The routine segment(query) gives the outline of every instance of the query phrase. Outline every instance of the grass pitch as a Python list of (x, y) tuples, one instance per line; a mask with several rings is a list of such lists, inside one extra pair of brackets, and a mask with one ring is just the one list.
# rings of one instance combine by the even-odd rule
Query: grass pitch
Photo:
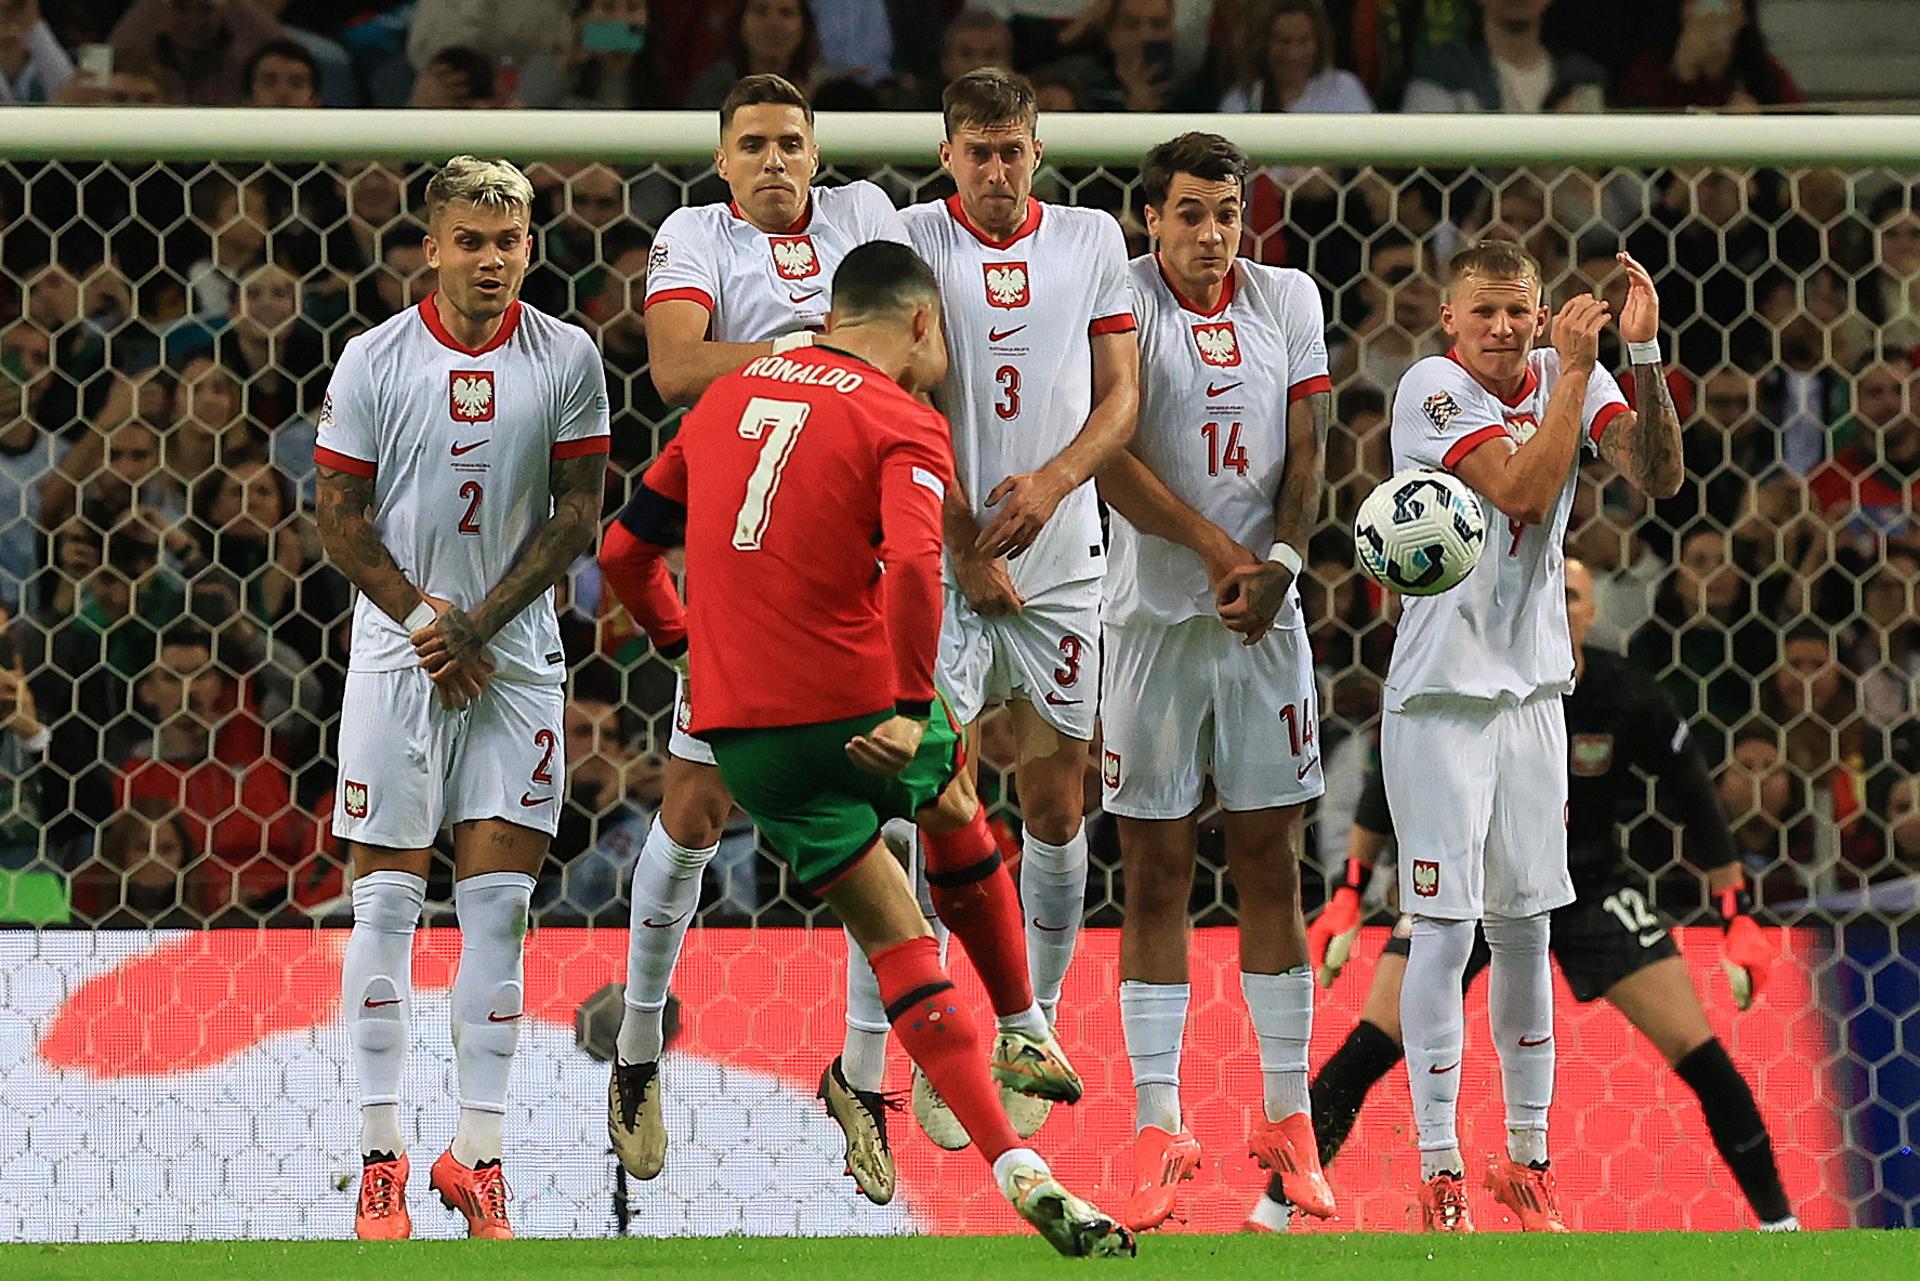
[(468, 1281), (502, 1274), (584, 1281), (628, 1281), (652, 1277), (697, 1281), (766, 1277), (786, 1281), (899, 1281), (901, 1277), (948, 1278), (998, 1276), (1020, 1281), (1111, 1273), (1114, 1277), (1235, 1279), (1281, 1275), (1312, 1281), (1472, 1281), (1499, 1277), (1695, 1281), (1766, 1279), (1872, 1281), (1920, 1277), (1920, 1233), (1849, 1231), (1791, 1235), (1650, 1233), (1552, 1237), (1499, 1234), (1452, 1240), (1392, 1234), (1148, 1237), (1136, 1260), (1101, 1263), (1060, 1259), (1033, 1237), (796, 1240), (762, 1238), (394, 1244), (252, 1242), (142, 1245), (0, 1246), (0, 1276), (12, 1281)]

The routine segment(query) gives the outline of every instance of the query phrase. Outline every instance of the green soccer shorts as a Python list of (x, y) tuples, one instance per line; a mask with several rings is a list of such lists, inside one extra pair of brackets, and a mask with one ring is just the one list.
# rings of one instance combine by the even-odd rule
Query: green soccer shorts
[(891, 709), (830, 722), (769, 729), (723, 730), (702, 735), (712, 748), (722, 777), (740, 807), (753, 819), (766, 843), (795, 872), (803, 888), (816, 894), (846, 872), (876, 840), (884, 821), (910, 817), (940, 795), (964, 762), (961, 733), (944, 694), (937, 694), (918, 753), (903, 773), (892, 778), (871, 774), (856, 767), (846, 756), (845, 743), (893, 716)]

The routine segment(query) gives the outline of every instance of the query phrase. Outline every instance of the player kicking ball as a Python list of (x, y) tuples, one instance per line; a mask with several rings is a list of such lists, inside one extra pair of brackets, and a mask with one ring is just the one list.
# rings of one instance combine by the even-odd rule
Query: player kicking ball
[(317, 525), (330, 561), (359, 589), (342, 711), (333, 828), (354, 859), (353, 926), (343, 962), (342, 991), (362, 1109), (362, 1175), (355, 1230), (362, 1239), (405, 1239), (412, 1229), (404, 1195), (410, 1167), (398, 1111), (412, 1009), (411, 949), (436, 834), (452, 825), (461, 955), (450, 999), (460, 1110), (452, 1145), (433, 1164), (430, 1185), (478, 1238), (511, 1238), (501, 1157), (509, 1075), (524, 1010), (523, 951), (531, 892), (559, 818), (565, 663), (550, 590), (597, 535), (610, 426), (602, 364), (589, 336), (518, 301), (530, 256), (530, 182), (506, 161), (454, 157), (427, 185), (427, 263), (439, 273), (436, 293), (345, 345), (318, 421)]
[(1575, 901), (1567, 853), (1567, 739), (1561, 699), (1573, 688), (1574, 662), (1566, 615), (1562, 549), (1584, 442), (1650, 496), (1670, 497), (1682, 483), (1680, 433), (1658, 356), (1658, 301), (1650, 276), (1623, 253), (1630, 286), (1619, 323), (1632, 361), (1639, 413), (1628, 409), (1614, 380), (1594, 368), (1608, 304), (1591, 295), (1571, 299), (1553, 320), (1551, 349), (1534, 348), (1547, 323), (1537, 262), (1515, 243), (1485, 240), (1452, 256), (1439, 317), (1453, 347), (1415, 364), (1400, 380), (1390, 417), (1394, 468), (1445, 468), (1474, 490), (1494, 519), (1475, 567), (1458, 586), (1437, 596), (1406, 597), (1385, 685), (1381, 754), (1386, 791), (1400, 825), (1400, 901), (1413, 920), (1400, 1012), (1421, 1162), (1421, 1205), (1428, 1230), (1472, 1231), (1456, 1122), (1464, 1021), (1462, 983), (1479, 922), (1492, 956), (1488, 1014), (1499, 1059), (1508, 1128), (1506, 1154), (1493, 1160), (1485, 1180), (1528, 1230), (1561, 1231), (1546, 1140), (1555, 1066), (1548, 914)]
[[(1021, 952), (1019, 906), (965, 769), (958, 723), (933, 681), (941, 614), (942, 501), (953, 468), (945, 420), (910, 394), (937, 381), (946, 368), (937, 283), (910, 248), (877, 241), (849, 252), (835, 274), (828, 330), (811, 348), (757, 358), (715, 381), (643, 479), (641, 495), (622, 518), (640, 545), (650, 549), (640, 620), (657, 640), (684, 631), (695, 731), (710, 744), (726, 785), (805, 888), (825, 898), (871, 963), (893, 1032), (975, 1140), (1012, 1206), (1065, 1255), (1131, 1254), (1130, 1233), (1063, 1187), (1011, 1128), (994, 1083), (1035, 1093), (1060, 1088), (1066, 1068), (1043, 1024), (998, 1038), (1020, 1048), (989, 1073), (970, 1012), (959, 1003), (905, 872), (878, 835), (884, 821), (910, 817), (920, 825), (930, 866), (950, 869), (934, 882), (936, 907), (967, 951), (1003, 1018), (1024, 998), (1026, 1019), (1038, 1019)], [(684, 540), (688, 576), (703, 584), (685, 618), (660, 554)]]
[[(906, 242), (905, 228), (885, 193), (869, 181), (815, 187), (820, 162), (809, 99), (798, 88), (775, 74), (741, 78), (720, 106), (715, 168), (730, 190), (730, 201), (676, 210), (664, 220), (650, 254), (644, 307), (652, 377), (667, 402), (693, 404), (715, 379), (761, 356), (809, 345), (828, 314), (832, 275), (847, 251), (871, 240)], [(663, 1015), (674, 968), (699, 901), (703, 873), (717, 851), (732, 801), (708, 745), (694, 734), (682, 678), (665, 771), (663, 804), (633, 869), (628, 962), (623, 1015), (609, 1088), (609, 1139), (627, 1173), (644, 1181), (660, 1174), (668, 1152), (659, 1076)], [(846, 1135), (850, 1170), (867, 1198), (883, 1205), (894, 1197), (895, 1171), (882, 1096), (888, 1023), (871, 973), (857, 947), (849, 947), (847, 1028), (842, 1051), (822, 1075), (821, 1098)], [(609, 526), (599, 560), (609, 583), (631, 612), (644, 608), (646, 556), (623, 519)], [(662, 653), (683, 657), (685, 638), (673, 638)]]
[[(1678, 805), (1693, 859), (1701, 869), (1726, 931), (1722, 959), (1737, 1008), (1747, 1009), (1771, 970), (1771, 949), (1754, 921), (1732, 837), (1700, 752), (1666, 694), (1650, 675), (1616, 655), (1583, 644), (1596, 613), (1590, 576), (1582, 563), (1569, 557), (1565, 566), (1568, 612), (1579, 681), (1564, 701), (1569, 735), (1569, 854), (1577, 902), (1554, 913), (1551, 950), (1578, 1001), (1605, 1000), (1619, 1009), (1698, 1096), (1713, 1141), (1766, 1231), (1798, 1228), (1781, 1181), (1768, 1131), (1749, 1087), (1714, 1034), (1670, 932), (1672, 920), (1648, 904), (1616, 831), (1625, 797), (1643, 795), (1637, 768), (1657, 780)], [(1399, 1004), (1408, 940), (1397, 928), (1378, 961), (1362, 1018), (1314, 1079), (1313, 1108), (1322, 1161), (1330, 1164), (1350, 1133), (1368, 1091), (1401, 1058)], [(1360, 924), (1360, 891), (1394, 831), (1379, 773), (1369, 771), (1350, 836), (1347, 880), (1308, 931), (1326, 983), (1338, 976)], [(1283, 1189), (1273, 1184), (1248, 1219), (1256, 1230), (1285, 1231), (1292, 1213)], [(1469, 980), (1487, 966), (1485, 946), (1477, 946), (1468, 967)]]
[(1119, 1005), (1137, 1098), (1131, 1193), (1122, 1217), (1136, 1231), (1164, 1223), (1200, 1162), (1201, 1146), (1184, 1123), (1179, 1092), (1181, 1050), (1188, 1010), (1188, 909), (1196, 856), (1196, 814), (1209, 775), (1226, 815), (1227, 858), (1237, 893), (1243, 992), (1259, 1044), (1264, 1103), (1248, 1139), (1252, 1153), (1309, 1213), (1331, 1215), (1335, 1203), (1319, 1164), (1309, 1111), (1307, 1072), (1313, 995), (1298, 885), (1304, 803), (1322, 794), (1312, 656), (1294, 582), (1321, 505), (1323, 444), (1332, 412), (1318, 289), (1302, 272), (1237, 261), (1247, 157), (1222, 136), (1192, 132), (1152, 149), (1141, 167), (1147, 226), (1159, 249), (1130, 264), (1142, 362), (1140, 424), (1131, 450), (1158, 479), (1233, 544), (1272, 548), (1217, 588), (1206, 562), (1185, 547), (1138, 529), (1121, 508), (1105, 583), (1102, 776), (1105, 808), (1117, 817), (1126, 881)]

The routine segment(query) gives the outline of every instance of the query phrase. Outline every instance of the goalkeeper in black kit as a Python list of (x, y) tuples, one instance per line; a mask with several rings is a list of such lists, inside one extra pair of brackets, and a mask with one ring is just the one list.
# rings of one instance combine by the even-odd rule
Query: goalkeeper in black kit
[[(1639, 795), (1635, 766), (1654, 777), (1673, 798), (1683, 818), (1689, 859), (1704, 875), (1724, 929), (1722, 961), (1737, 1008), (1746, 1009), (1765, 982), (1773, 949), (1750, 915), (1751, 903), (1726, 822), (1700, 752), (1667, 696), (1651, 676), (1614, 654), (1582, 644), (1594, 616), (1591, 576), (1579, 561), (1565, 562), (1569, 620), (1577, 662), (1577, 687), (1565, 700), (1569, 753), (1569, 862), (1577, 901), (1552, 913), (1550, 950), (1578, 1001), (1608, 1000), (1649, 1040), (1698, 1097), (1715, 1147), (1734, 1175), (1764, 1230), (1798, 1229), (1780, 1178), (1768, 1132), (1749, 1087), (1714, 1034), (1670, 932), (1674, 921), (1649, 903), (1627, 861), (1615, 824), (1623, 795)], [(1361, 1020), (1311, 1083), (1312, 1114), (1323, 1166), (1330, 1168), (1372, 1086), (1401, 1060), (1400, 993), (1409, 943), (1404, 916), (1382, 953)], [(1384, 787), (1376, 767), (1368, 777), (1351, 833), (1346, 879), (1309, 930), (1309, 952), (1328, 986), (1340, 971), (1360, 922), (1360, 891), (1393, 834)], [(1286, 1230), (1292, 1215), (1275, 1179), (1247, 1222), (1255, 1230)], [(1467, 982), (1486, 967), (1489, 952), (1481, 938), (1467, 970)]]

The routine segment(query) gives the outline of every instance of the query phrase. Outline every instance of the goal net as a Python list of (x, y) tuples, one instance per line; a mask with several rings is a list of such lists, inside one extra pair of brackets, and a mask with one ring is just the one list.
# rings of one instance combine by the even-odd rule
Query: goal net
[[(311, 517), (314, 423), (339, 346), (432, 290), (420, 242), (425, 160), (457, 150), (505, 154), (527, 166), (539, 196), (529, 302), (585, 327), (601, 344), (614, 406), (609, 515), (676, 423), (650, 383), (640, 309), (652, 232), (674, 207), (727, 198), (706, 160), (712, 119), (329, 114), (36, 113), (49, 132), (0, 146), (0, 516), (0, 714), (0, 1240), (338, 1237), (351, 1232), (357, 1124), (339, 986), (348, 875), (328, 825), (351, 589), (322, 556)], [(1569, 546), (1595, 570), (1601, 616), (1592, 639), (1656, 671), (1706, 747), (1781, 962), (1754, 1009), (1736, 1014), (1717, 970), (1718, 936), (1682, 834), (1653, 790), (1625, 821), (1637, 894), (1620, 912), (1669, 911), (1718, 1033), (1754, 1085), (1800, 1217), (1811, 1226), (1905, 1226), (1920, 1213), (1917, 891), (1920, 851), (1913, 693), (1920, 655), (1911, 457), (1920, 431), (1920, 220), (1912, 156), (1866, 156), (1789, 128), (1727, 131), (1728, 121), (1526, 122), (1513, 155), (1447, 123), (1352, 129), (1226, 118), (1181, 121), (1249, 137), (1263, 166), (1250, 186), (1244, 255), (1309, 271), (1325, 297), (1338, 412), (1327, 454), (1328, 507), (1301, 584), (1320, 677), (1327, 790), (1309, 839), (1309, 911), (1336, 873), (1376, 729), (1390, 632), (1345, 534), (1360, 498), (1389, 471), (1385, 399), (1411, 362), (1438, 351), (1436, 265), (1477, 235), (1518, 238), (1545, 266), (1548, 299), (1623, 289), (1612, 256), (1627, 247), (1657, 275), (1690, 476), (1678, 498), (1650, 504), (1597, 465), (1582, 477)], [(658, 800), (673, 681), (584, 558), (558, 595), (573, 683), (565, 739), (566, 815), (538, 892), (527, 958), (528, 1007), (505, 1132), (516, 1228), (526, 1235), (973, 1232), (1015, 1227), (973, 1153), (942, 1154), (899, 1115), (900, 1197), (883, 1209), (857, 1198), (813, 1086), (842, 1038), (843, 937), (738, 820), (729, 827), (676, 980), (676, 1030), (664, 1071), (670, 1158), (657, 1182), (625, 1184), (604, 1141), (604, 1085), (625, 955), (626, 877)], [(1555, 1128), (1560, 1187), (1576, 1229), (1725, 1229), (1751, 1223), (1688, 1092), (1610, 1006), (1577, 1006), (1561, 986)], [(1233, 897), (1212, 812), (1203, 815), (1184, 1094), (1207, 1155), (1186, 1228), (1231, 1231), (1265, 1184), (1243, 1147), (1260, 1098), (1256, 1050), (1238, 990)], [(1067, 988), (1060, 1031), (1089, 1088), (1079, 1107), (1058, 1109), (1038, 1143), (1072, 1185), (1116, 1198), (1126, 1186), (1132, 1099), (1116, 999), (1122, 892), (1112, 820), (1095, 814), (1086, 930)], [(415, 954), (417, 1006), (402, 1118), (415, 1153), (438, 1151), (454, 1121), (445, 1002), (458, 946), (442, 859)], [(1047, 123), (1041, 198), (1108, 209), (1146, 251), (1135, 158), (1175, 127), (1137, 119)], [(1383, 1081), (1333, 1172), (1344, 1229), (1405, 1229), (1418, 1168), (1403, 1075)], [(822, 121), (827, 183), (870, 177), (902, 204), (946, 194), (927, 119)], [(1317, 1011), (1313, 1062), (1321, 1063), (1357, 1019), (1389, 917), (1381, 913)], [(1503, 1140), (1480, 991), (1472, 998), (1462, 1127), (1472, 1151)], [(1009, 852), (1019, 848), (1011, 727), (987, 719), (982, 790)], [(454, 1235), (457, 1220), (420, 1216), (421, 1234)], [(896, 1046), (888, 1085), (908, 1080)]]

